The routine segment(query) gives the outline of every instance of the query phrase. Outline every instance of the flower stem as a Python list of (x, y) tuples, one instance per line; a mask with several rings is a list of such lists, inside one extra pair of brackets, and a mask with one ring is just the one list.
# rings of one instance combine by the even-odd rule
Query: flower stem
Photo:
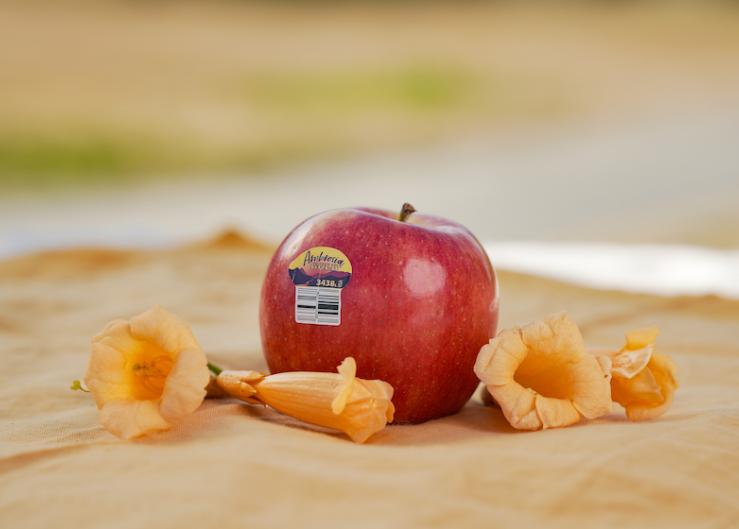
[(81, 382), (79, 380), (75, 380), (71, 383), (70, 388), (70, 390), (75, 391), (90, 392), (90, 390), (83, 387)]

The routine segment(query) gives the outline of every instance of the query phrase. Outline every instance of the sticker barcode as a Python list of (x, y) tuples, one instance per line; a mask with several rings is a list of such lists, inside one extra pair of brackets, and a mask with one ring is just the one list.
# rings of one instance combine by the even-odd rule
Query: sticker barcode
[(295, 321), (298, 323), (340, 326), (341, 300), (341, 289), (328, 287), (296, 286), (295, 294)]

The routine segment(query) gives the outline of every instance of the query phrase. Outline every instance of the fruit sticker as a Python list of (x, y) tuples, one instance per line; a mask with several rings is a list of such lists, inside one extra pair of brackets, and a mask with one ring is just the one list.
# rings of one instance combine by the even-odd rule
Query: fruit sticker
[(301, 253), (290, 263), (288, 272), (293, 283), (297, 285), (338, 288), (344, 288), (348, 283), (351, 277), (352, 271), (351, 263), (344, 253), (335, 248), (318, 246), (311, 248)]
[(319, 246), (311, 248), (299, 254), (288, 266), (288, 272), (291, 280), (295, 285), (295, 322), (305, 324), (338, 326), (341, 322), (341, 291), (349, 282), (352, 272), (351, 263), (344, 253), (335, 248)]

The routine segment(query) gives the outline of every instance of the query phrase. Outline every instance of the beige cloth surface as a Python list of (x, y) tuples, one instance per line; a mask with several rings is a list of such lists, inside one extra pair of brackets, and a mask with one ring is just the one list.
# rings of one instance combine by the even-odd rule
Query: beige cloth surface
[(626, 423), (621, 409), (603, 419), (565, 429), (528, 433), (512, 431), (498, 410), (482, 407), (477, 397), (455, 416), (415, 426), (391, 426), (364, 445), (355, 445), (342, 436), (319, 431), (268, 410), (230, 401), (211, 401), (171, 431), (136, 442), (119, 441), (99, 427), (92, 397), (68, 390), (70, 380), (83, 377), (91, 337), (111, 318), (132, 316), (157, 303), (187, 319), (212, 360), (229, 367), (264, 369), (258, 337), (258, 291), (270, 251), (231, 234), (211, 243), (159, 252), (76, 250), (24, 257), (0, 263), (0, 353), (4, 367), (0, 387), (0, 528), (358, 527), (548, 527), (739, 528), (739, 303), (710, 297), (673, 299), (593, 291), (541, 279), (501, 273), (502, 325), (521, 324), (564, 309), (580, 324), (589, 345), (621, 345), (624, 330), (647, 324), (660, 325), (659, 348), (676, 359), (681, 385), (672, 408), (664, 418), (648, 423)]

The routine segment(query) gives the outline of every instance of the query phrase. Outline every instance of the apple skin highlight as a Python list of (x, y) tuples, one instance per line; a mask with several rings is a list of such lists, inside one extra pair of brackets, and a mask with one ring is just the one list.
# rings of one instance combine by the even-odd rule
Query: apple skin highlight
[[(270, 262), (261, 292), (260, 327), (265, 358), (272, 373), (291, 371), (318, 371), (333, 372), (346, 356), (355, 357), (359, 378), (384, 380), (394, 386), (395, 423), (417, 423), (455, 413), (468, 401), (479, 383), (473, 369), (478, 352), (495, 334), (498, 318), (498, 288), (494, 270), (483, 248), (472, 234), (463, 226), (439, 217), (414, 212), (401, 222), (396, 213), (368, 208), (349, 208), (321, 213), (309, 218), (291, 231), (280, 245)], [(341, 292), (341, 322), (338, 326), (297, 323), (295, 319), (295, 286), (288, 272), (289, 265), (300, 253), (314, 247), (338, 248), (351, 261), (352, 278)]]

